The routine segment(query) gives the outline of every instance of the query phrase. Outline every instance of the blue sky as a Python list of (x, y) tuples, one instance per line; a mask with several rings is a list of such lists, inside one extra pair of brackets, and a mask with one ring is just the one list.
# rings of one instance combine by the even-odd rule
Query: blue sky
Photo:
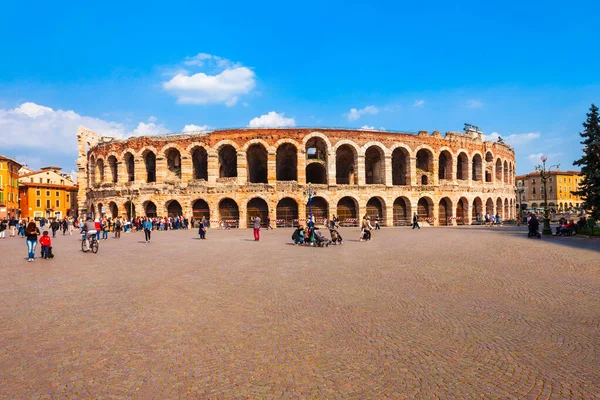
[(77, 127), (82, 124), (101, 133), (125, 136), (218, 128), (256, 126), (288, 126), (369, 127), (406, 131), (461, 131), (465, 122), (477, 125), (490, 137), (502, 136), (517, 149), (517, 173), (530, 172), (543, 153), (564, 169), (573, 169), (572, 161), (580, 157), (579, 131), (591, 102), (600, 103), (600, 41), (596, 25), (600, 7), (596, 2), (417, 2), (340, 2), (306, 1), (296, 4), (281, 2), (104, 2), (95, 4), (35, 2), (15, 2), (2, 6), (0, 29), (0, 153), (26, 162), (33, 168), (55, 163), (69, 170), (75, 168)]

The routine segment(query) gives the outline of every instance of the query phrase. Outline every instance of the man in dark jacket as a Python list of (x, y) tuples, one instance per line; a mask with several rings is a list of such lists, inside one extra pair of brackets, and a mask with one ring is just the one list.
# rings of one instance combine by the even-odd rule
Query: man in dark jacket
[(414, 228), (420, 229), (420, 227), (418, 223), (418, 215), (415, 213), (414, 212), (413, 218), (413, 222), (412, 229), (416, 229)]
[(59, 228), (59, 224), (57, 220), (56, 219), (50, 224), (51, 228), (53, 237), (54, 239), (56, 237), (56, 233)]

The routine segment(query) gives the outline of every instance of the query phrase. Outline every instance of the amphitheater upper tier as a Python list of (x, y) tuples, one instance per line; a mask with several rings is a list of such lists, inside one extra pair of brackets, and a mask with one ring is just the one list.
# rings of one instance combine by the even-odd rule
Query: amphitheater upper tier
[(248, 129), (218, 130), (210, 133), (136, 137), (124, 140), (101, 136), (82, 127), (78, 133), (79, 155), (78, 159), (79, 215), (91, 212), (114, 216), (148, 215), (153, 216), (179, 215), (205, 217), (213, 223), (225, 220), (233, 226), (246, 227), (250, 218), (258, 214), (282, 227), (304, 219), (308, 215), (307, 194), (308, 183), (316, 192), (311, 205), (316, 219), (329, 218), (334, 214), (349, 224), (367, 213), (388, 226), (407, 224), (414, 213), (436, 225), (469, 224), (484, 213), (500, 214), (503, 219), (515, 217), (514, 182), (515, 162), (513, 149), (503, 143), (483, 141), (479, 132), (432, 132), (421, 131), (417, 134), (335, 129)]

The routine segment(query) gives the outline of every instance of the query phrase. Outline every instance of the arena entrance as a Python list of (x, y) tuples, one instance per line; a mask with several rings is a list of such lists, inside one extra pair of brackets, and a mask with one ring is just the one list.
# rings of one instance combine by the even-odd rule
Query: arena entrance
[(128, 201), (124, 204), (125, 212), (126, 210), (127, 219), (130, 220), (136, 217), (136, 212), (135, 205), (134, 205), (129, 201)]
[(385, 208), (383, 203), (381, 199), (377, 197), (372, 197), (367, 203), (366, 209), (366, 213), (370, 218), (372, 225), (377, 218), (380, 226), (385, 226)]
[(219, 206), (219, 216), (221, 221), (227, 224), (231, 227), (239, 227), (239, 209), (237, 203), (233, 200), (229, 198), (225, 198), (220, 201)]
[(482, 200), (478, 197), (474, 199), (472, 209), (472, 221), (475, 222), (475, 221), (480, 222), (483, 220), (483, 205)]
[[(432, 200), (426, 197), (423, 197), (419, 199), (417, 207), (417, 214), (420, 220), (423, 221), (433, 218), (433, 204)], [(431, 223), (433, 221), (427, 221)]]
[[(328, 203), (324, 198), (320, 197), (312, 197), (312, 211), (314, 218), (315, 216), (315, 221), (321, 221), (328, 218), (329, 212)], [(308, 219), (309, 208), (307, 203), (306, 209), (307, 215)]]
[(146, 217), (152, 218), (157, 217), (157, 208), (155, 204), (152, 202), (150, 201), (146, 203), (145, 208), (145, 213)]
[(345, 226), (357, 226), (358, 224), (357, 206), (355, 200), (352, 198), (347, 196), (342, 198), (338, 201), (337, 208), (337, 215), (341, 223)]
[(171, 200), (167, 205), (167, 212), (169, 217), (175, 217), (182, 216), (183, 212), (182, 213), (182, 208), (180, 204), (177, 200)]
[(109, 204), (109, 208), (111, 215), (113, 219), (118, 217), (119, 215), (118, 211), (118, 207), (116, 203), (114, 202), (110, 202)]
[(460, 198), (457, 204), (456, 213), (457, 220), (456, 218), (456, 221), (457, 225), (465, 225), (466, 222), (468, 218), (468, 201), (464, 198)]
[(450, 200), (446, 198), (444, 198), (439, 201), (438, 216), (439, 221), (438, 225), (443, 226), (448, 226), (449, 224), (448, 218), (451, 217), (451, 210), (452, 206)]
[(411, 219), (410, 207), (410, 203), (408, 199), (404, 197), (399, 197), (394, 200), (393, 206), (393, 226), (406, 226), (411, 224), (410, 217)]
[(283, 198), (277, 203), (276, 210), (277, 227), (292, 227), (297, 225), (298, 221), (298, 204), (294, 199), (290, 198)]
[(192, 204), (192, 214), (195, 221), (201, 221), (203, 217), (210, 223), (210, 211), (208, 203), (205, 200), (199, 199)]
[(268, 206), (265, 200), (258, 198), (253, 198), (248, 202), (247, 207), (247, 227), (252, 227), (252, 219), (258, 215), (261, 220), (261, 226), (267, 226), (267, 219), (269, 214), (268, 211)]

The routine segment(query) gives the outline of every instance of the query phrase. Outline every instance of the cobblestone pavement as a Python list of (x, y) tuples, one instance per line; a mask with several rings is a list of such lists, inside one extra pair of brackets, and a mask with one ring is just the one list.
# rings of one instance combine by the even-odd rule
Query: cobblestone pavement
[(98, 255), (81, 253), (77, 236), (54, 239), (55, 259), (27, 263), (24, 239), (0, 239), (0, 397), (15, 399), (57, 398), (140, 399), (212, 398), (217, 399), (450, 399), (457, 398), (546, 399), (600, 399), (600, 241), (578, 238), (527, 239), (525, 229), (467, 227), (463, 228), (385, 229), (375, 232), (373, 242), (358, 243), (356, 229), (342, 229), (345, 245), (326, 248), (311, 248), (289, 245), (290, 230), (263, 231), (261, 242), (253, 242), (251, 230), (209, 231), (207, 241), (197, 241), (195, 231), (155, 232), (151, 244), (143, 243), (143, 234), (124, 234), (120, 240), (101, 241)]

